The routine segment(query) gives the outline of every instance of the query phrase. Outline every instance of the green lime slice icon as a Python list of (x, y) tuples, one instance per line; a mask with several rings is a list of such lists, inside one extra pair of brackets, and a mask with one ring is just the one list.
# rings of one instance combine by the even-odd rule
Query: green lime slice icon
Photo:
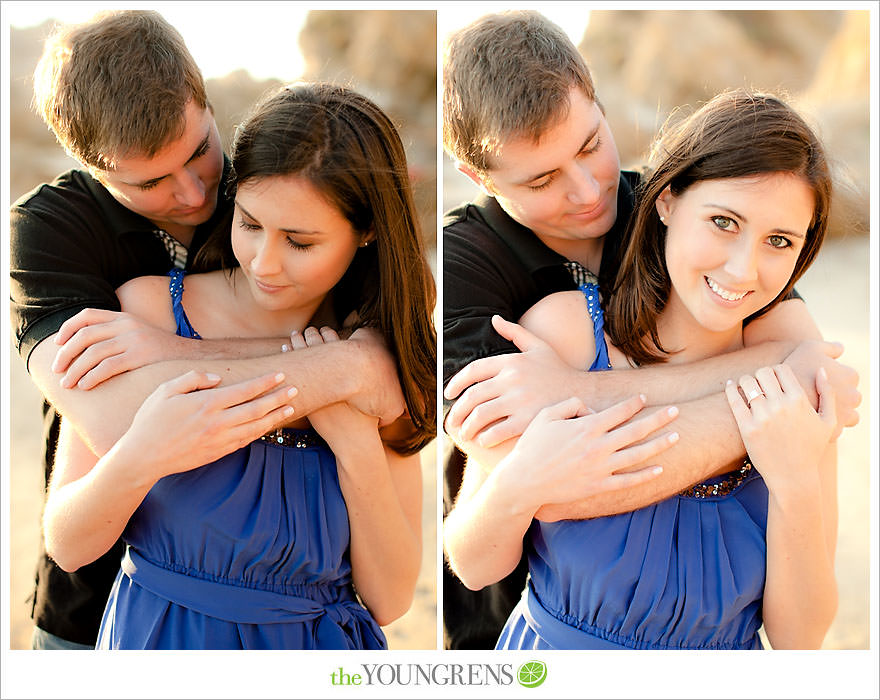
[(522, 664), (518, 670), (518, 681), (523, 687), (530, 688), (534, 688), (539, 686), (545, 681), (547, 674), (546, 663), (539, 661), (529, 661)]

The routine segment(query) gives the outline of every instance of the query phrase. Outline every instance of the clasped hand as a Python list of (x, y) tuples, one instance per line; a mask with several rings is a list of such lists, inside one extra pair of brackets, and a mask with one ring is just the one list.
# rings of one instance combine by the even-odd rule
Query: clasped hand
[(473, 361), (455, 375), (447, 385), (443, 395), (449, 400), (459, 398), (448, 412), (445, 423), (446, 431), (464, 442), (475, 440), (482, 447), (493, 447), (509, 439), (522, 434), (541, 409), (549, 404), (558, 402), (571, 395), (570, 386), (572, 374), (577, 372), (565, 363), (548, 344), (519, 325), (505, 320), (496, 315), (492, 319), (492, 325), (501, 336), (514, 343), (521, 352), (483, 358)]
[(88, 390), (113, 377), (158, 361), (179, 357), (185, 340), (174, 334), (154, 326), (131, 314), (100, 309), (85, 309), (67, 320), (61, 327), (55, 338), (55, 343), (61, 346), (57, 352), (51, 369), (56, 373), (64, 373), (61, 383), (62, 387)]
[[(343, 401), (334, 403), (309, 413), (309, 419), (313, 428), (321, 435), (335, 453), (341, 450), (343, 446), (349, 446), (360, 436), (378, 436), (378, 417), (365, 412), (347, 402)], [(324, 326), (319, 329), (308, 326), (302, 333), (295, 331), (290, 334), (290, 349), (294, 351), (310, 347), (315, 347), (339, 341), (339, 335), (331, 327)], [(393, 383), (399, 387), (396, 376)]]

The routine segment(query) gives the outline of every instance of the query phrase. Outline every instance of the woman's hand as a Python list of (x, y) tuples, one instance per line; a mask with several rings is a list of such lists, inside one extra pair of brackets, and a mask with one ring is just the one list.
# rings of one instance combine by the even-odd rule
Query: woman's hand
[(157, 480), (166, 475), (196, 468), (216, 460), (253, 441), (293, 414), (294, 410), (288, 403), (296, 393), (296, 388), (283, 385), (284, 375), (280, 373), (267, 375), (228, 386), (217, 387), (220, 376), (194, 371), (189, 372), (162, 384), (146, 399), (135, 415), (131, 426), (114, 448), (117, 453), (132, 457), (133, 463), (141, 463)]
[(644, 396), (638, 395), (594, 414), (579, 398), (572, 398), (541, 410), (528, 426), (509, 455), (495, 468), (505, 475), (499, 477), (517, 489), (535, 510), (545, 504), (570, 502), (573, 493), (584, 498), (597, 493), (635, 486), (658, 476), (663, 471), (661, 466), (650, 466), (631, 472), (622, 471), (667, 449), (677, 441), (678, 433), (666, 433), (641, 443), (647, 436), (671, 422), (678, 414), (676, 407), (658, 410), (648, 416), (626, 423), (645, 406)]
[[(364, 413), (346, 402), (338, 402), (311, 412), (308, 416), (313, 428), (322, 436), (334, 453), (338, 455), (341, 451), (356, 449), (359, 437), (375, 437), (378, 432), (379, 418)], [(309, 326), (301, 333), (297, 331), (291, 333), (290, 350), (296, 350), (340, 341), (337, 331), (325, 325), (319, 329)]]
[(758, 369), (754, 375), (743, 375), (737, 384), (727, 382), (726, 395), (751, 461), (761, 474), (771, 492), (802, 480), (808, 467), (816, 468), (832, 437), (836, 424), (835, 395), (824, 369), (817, 371), (816, 388), (819, 398), (818, 411), (814, 410), (791, 368), (785, 364)]

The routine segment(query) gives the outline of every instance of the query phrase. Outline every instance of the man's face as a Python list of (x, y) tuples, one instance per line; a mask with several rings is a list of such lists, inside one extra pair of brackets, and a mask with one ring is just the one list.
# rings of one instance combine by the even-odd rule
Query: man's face
[(615, 222), (617, 213), (617, 194), (620, 172), (618, 155), (609, 126), (599, 107), (577, 87), (570, 91), (570, 106), (567, 116), (560, 122), (546, 131), (537, 143), (528, 138), (516, 139), (504, 144), (483, 184), (512, 218), (533, 231), (550, 248), (569, 258), (577, 259), (585, 241), (594, 241), (604, 236)]
[(191, 100), (185, 109), (185, 127), (181, 136), (172, 141), (151, 157), (132, 155), (118, 159), (114, 170), (95, 172), (96, 177), (123, 206), (145, 217), (183, 242), (188, 243), (196, 226), (208, 220), (216, 208), (219, 184), (222, 176), (223, 157), (218, 130), (213, 115), (209, 109), (202, 109)]

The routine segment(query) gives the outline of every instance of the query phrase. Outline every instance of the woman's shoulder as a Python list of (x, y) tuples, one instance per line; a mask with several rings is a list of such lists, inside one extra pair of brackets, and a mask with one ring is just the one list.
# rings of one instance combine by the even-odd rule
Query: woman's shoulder
[[(157, 326), (173, 330), (177, 327), (172, 308), (171, 274), (163, 275), (144, 276), (131, 279), (120, 286), (116, 291), (122, 311), (135, 315)], [(213, 279), (215, 272), (179, 276), (185, 290), (204, 293), (218, 283)]]
[(129, 280), (117, 288), (116, 292), (122, 311), (134, 315), (151, 324), (163, 328), (172, 330), (175, 328), (173, 316), (170, 311), (169, 294), (169, 276), (143, 276)]
[(592, 363), (596, 352), (594, 324), (590, 314), (587, 297), (581, 290), (574, 290), (554, 293), (541, 299), (524, 313), (519, 322), (522, 326), (548, 343), (567, 364), (578, 369), (587, 369)]

